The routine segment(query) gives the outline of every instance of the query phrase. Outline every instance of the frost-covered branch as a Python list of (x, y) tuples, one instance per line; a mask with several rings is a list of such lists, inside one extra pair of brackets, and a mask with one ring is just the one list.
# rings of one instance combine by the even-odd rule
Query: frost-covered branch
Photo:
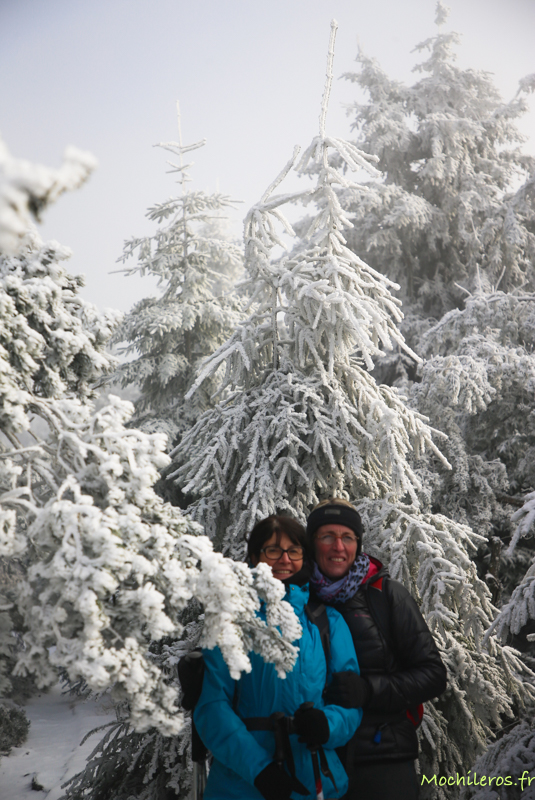
[[(211, 541), (200, 535), (201, 529), (159, 498), (151, 488), (169, 459), (164, 453), (165, 437), (124, 427), (133, 410), (131, 404), (110, 396), (110, 404), (95, 412), (91, 404), (68, 399), (33, 401), (33, 414), (43, 410), (58, 423), (50, 429), (46, 459), (60, 487), (54, 494), (40, 497), (34, 487), (24, 487), (24, 498), (11, 490), (0, 495), (4, 529), (15, 541), (8, 556), (21, 551), (22, 543), (31, 548), (32, 562), (17, 591), (16, 606), (25, 624), (24, 649), (19, 656), (15, 674), (34, 674), (40, 687), (57, 681), (57, 668), (65, 669), (72, 680), (81, 678), (96, 692), (112, 688), (115, 699), (128, 701), (133, 726), (140, 731), (154, 726), (169, 736), (180, 731), (184, 719), (177, 706), (178, 693), (148, 656), (149, 642), (168, 636), (180, 637), (179, 613), (193, 597), (203, 604), (205, 613), (203, 640), (207, 647), (220, 646), (234, 677), (251, 668), (247, 654), (252, 648), (274, 662), (281, 675), (292, 667), (297, 651), (290, 643), (301, 635), (291, 609), (281, 602), (283, 586), (264, 570), (252, 571), (213, 552)], [(269, 610), (271, 622), (267, 625), (256, 615), (259, 605), (256, 584)], [(15, 537), (18, 516), (26, 522), (28, 535)], [(16, 455), (15, 459), (34, 459), (40, 454), (33, 449)]]
[[(100, 313), (76, 296), (80, 282), (67, 274), (61, 263), (69, 254), (56, 243), (44, 244), (35, 236), (20, 254), (0, 259), (0, 554), (5, 558), (23, 555), (26, 565), (1, 620), (0, 651), (10, 653), (16, 675), (33, 675), (41, 687), (55, 682), (60, 668), (74, 681), (82, 679), (93, 691), (111, 690), (116, 701), (128, 703), (132, 725), (140, 731), (154, 726), (167, 735), (178, 733), (184, 722), (178, 707), (179, 691), (149, 653), (150, 642), (183, 634), (179, 615), (194, 598), (205, 606), (204, 640), (209, 647), (219, 644), (234, 677), (250, 667), (248, 653), (252, 648), (271, 660), (282, 675), (293, 666), (297, 650), (291, 643), (301, 634), (292, 610), (282, 602), (280, 583), (260, 569), (255, 572), (216, 553), (200, 528), (155, 494), (153, 487), (168, 462), (165, 434), (147, 434), (129, 426), (133, 405), (111, 396), (102, 408), (94, 407), (92, 384), (114, 365), (103, 349), (119, 316), (112, 312)], [(5, 614), (16, 612), (21, 651), (13, 654)], [(257, 615), (259, 596), (265, 601), (270, 622), (264, 624)]]
[(63, 163), (59, 170), (33, 164), (25, 160), (13, 158), (4, 143), (0, 138), (0, 252), (10, 256), (18, 252), (25, 237), (31, 227), (33, 219), (38, 219), (46, 206), (54, 202), (65, 191), (78, 188), (86, 181), (97, 165), (97, 161), (91, 154), (70, 146), (65, 150)]

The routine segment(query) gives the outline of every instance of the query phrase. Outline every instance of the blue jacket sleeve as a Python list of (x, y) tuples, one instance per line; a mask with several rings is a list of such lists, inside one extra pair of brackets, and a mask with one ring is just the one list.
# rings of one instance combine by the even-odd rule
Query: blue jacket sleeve
[(258, 743), (232, 708), (235, 684), (219, 649), (203, 651), (205, 666), (202, 692), (194, 712), (194, 722), (203, 742), (217, 760), (234, 771), (248, 783), (253, 784), (256, 777), (273, 759), (268, 752)]
[[(353, 671), (360, 675), (358, 662), (350, 630), (342, 616), (334, 609), (327, 606), (327, 613), (329, 618), (330, 634), (330, 647), (331, 653), (328, 668), (329, 675), (335, 672), (346, 671)], [(362, 719), (363, 713), (362, 709), (348, 709), (334, 705), (327, 705), (323, 709), (329, 723), (330, 737), (326, 745), (330, 748), (336, 748), (344, 745), (352, 738)]]

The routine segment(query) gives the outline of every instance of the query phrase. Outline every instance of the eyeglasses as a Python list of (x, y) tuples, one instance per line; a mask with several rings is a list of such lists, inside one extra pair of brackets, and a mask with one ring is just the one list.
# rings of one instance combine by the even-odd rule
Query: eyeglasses
[(340, 540), (344, 546), (351, 546), (357, 543), (358, 539), (354, 535), (348, 534), (332, 534), (327, 534), (321, 535), (316, 537), (316, 542), (322, 545), (329, 546), (333, 544), (336, 540)]
[(304, 547), (296, 546), (286, 549), (276, 546), (269, 546), (259, 551), (262, 553), (270, 560), (279, 560), (286, 552), (291, 561), (298, 561), (302, 559), (304, 554)]

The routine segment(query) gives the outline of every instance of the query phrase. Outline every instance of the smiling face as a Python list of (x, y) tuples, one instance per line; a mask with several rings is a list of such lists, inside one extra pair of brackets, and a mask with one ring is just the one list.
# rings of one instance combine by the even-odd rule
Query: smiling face
[(262, 550), (258, 558), (251, 556), (254, 567), (260, 562), (266, 563), (270, 565), (274, 577), (282, 581), (292, 576), (301, 570), (303, 566), (303, 556), (298, 560), (291, 560), (287, 552), (283, 552), (280, 558), (277, 559), (269, 558), (264, 551), (271, 547), (278, 547), (283, 550), (287, 550), (301, 546), (292, 541), (286, 533), (273, 533), (271, 537), (263, 543)]
[[(348, 572), (356, 557), (358, 541), (354, 532), (351, 528), (340, 524), (326, 524), (318, 528), (314, 537), (315, 559), (321, 572), (329, 578), (337, 580), (345, 576)], [(330, 540), (324, 541), (324, 537), (332, 537), (332, 543)]]

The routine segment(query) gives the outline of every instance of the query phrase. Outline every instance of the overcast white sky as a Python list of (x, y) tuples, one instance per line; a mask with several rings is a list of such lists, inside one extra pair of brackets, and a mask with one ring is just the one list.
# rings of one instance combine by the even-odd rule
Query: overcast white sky
[[(99, 305), (128, 310), (135, 301), (154, 291), (149, 280), (108, 274), (115, 269), (125, 239), (154, 231), (144, 215), (148, 207), (178, 192), (174, 177), (166, 174), (166, 152), (151, 146), (158, 141), (177, 140), (175, 101), (180, 100), (184, 144), (206, 138), (207, 146), (192, 155), (191, 188), (218, 190), (244, 201), (234, 215), (236, 233), (249, 206), (256, 201), (289, 158), (295, 144), (306, 146), (317, 131), (331, 17), (339, 20), (334, 75), (354, 70), (357, 41), (393, 77), (411, 83), (417, 78), (410, 72), (421, 56), (410, 52), (417, 43), (435, 34), (433, 0), (184, 0), (0, 0), (0, 131), (13, 155), (57, 167), (64, 147), (70, 143), (94, 153), (101, 166), (82, 190), (64, 196), (47, 213), (41, 233), (73, 248), (70, 271), (87, 275), (86, 299)], [(450, 0), (451, 16), (447, 27), (463, 34), (459, 55), (460, 66), (491, 71), (505, 100), (514, 95), (519, 78), (534, 72), (535, 0)], [(339, 79), (333, 85), (327, 130), (333, 135), (350, 137), (350, 123), (343, 106), (356, 98), (354, 85)], [(535, 115), (533, 111), (522, 127), (531, 138), (528, 149), (535, 153)]]

